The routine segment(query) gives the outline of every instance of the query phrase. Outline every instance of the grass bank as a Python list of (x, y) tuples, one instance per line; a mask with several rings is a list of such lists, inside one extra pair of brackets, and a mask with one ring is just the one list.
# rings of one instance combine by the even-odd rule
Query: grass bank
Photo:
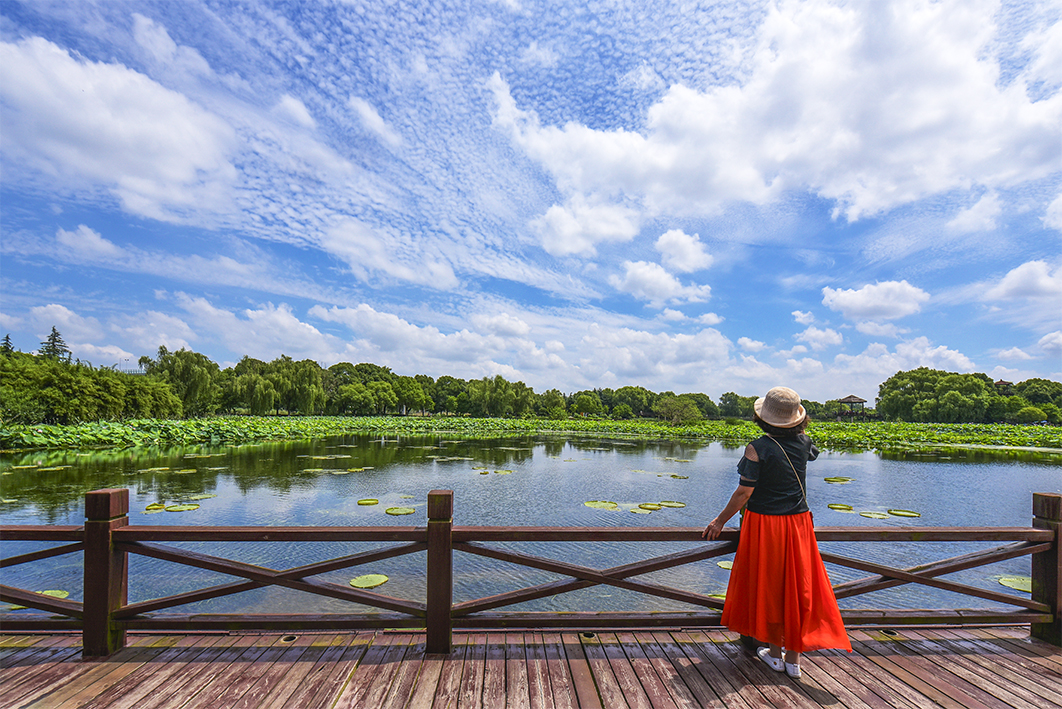
[[(750, 422), (707, 421), (687, 426), (672, 426), (653, 420), (607, 421), (577, 419), (560, 420), (393, 417), (216, 417), (190, 420), (134, 420), (122, 422), (102, 422), (65, 426), (9, 426), (0, 428), (0, 448), (10, 451), (27, 450), (123, 448), (146, 446), (174, 446), (204, 444), (233, 444), (272, 440), (316, 438), (348, 434), (367, 433), (394, 435), (441, 434), (482, 438), (554, 433), (649, 439), (687, 439), (741, 443), (757, 437), (761, 432)], [(1010, 448), (1042, 448), (1062, 450), (1062, 428), (1005, 424), (931, 424), (874, 422), (864, 423), (813, 422), (809, 432), (823, 450), (903, 450), (957, 446), (986, 446)]]

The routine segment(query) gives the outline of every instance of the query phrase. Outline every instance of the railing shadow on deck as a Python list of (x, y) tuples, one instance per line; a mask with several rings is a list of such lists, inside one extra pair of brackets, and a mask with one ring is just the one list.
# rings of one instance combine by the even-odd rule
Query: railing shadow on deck
[[(699, 528), (610, 528), (453, 526), (453, 491), (436, 490), (429, 493), (427, 527), (201, 527), (131, 526), (128, 522), (128, 489), (106, 489), (86, 493), (86, 523), (82, 526), (0, 525), (0, 541), (62, 542), (66, 544), (0, 560), (0, 569), (68, 554), (84, 554), (83, 602), (60, 599), (0, 584), (0, 600), (52, 613), (60, 618), (33, 618), (0, 613), (0, 623), (5, 631), (81, 629), (85, 657), (107, 656), (124, 646), (126, 630), (287, 630), (383, 628), (424, 628), (429, 652), (449, 652), (453, 628), (718, 627), (723, 600), (691, 591), (637, 580), (637, 576), (729, 554), (736, 549), (738, 529), (725, 529), (717, 542), (702, 542)], [(919, 584), (1011, 606), (1017, 609), (846, 609), (841, 612), (847, 624), (872, 625), (1029, 623), (1032, 636), (1060, 645), (1062, 494), (1033, 494), (1033, 527), (886, 527), (818, 527), (815, 534), (820, 542), (990, 542), (1002, 545), (909, 568), (899, 568), (825, 552), (824, 561), (868, 573), (866, 577), (833, 586), (839, 600), (909, 583)], [(277, 586), (382, 609), (387, 613), (249, 614), (168, 614), (159, 612), (189, 603), (216, 598), (267, 586)], [(166, 543), (201, 542), (389, 542), (395, 545), (298, 567), (277, 570), (174, 547)], [(696, 548), (600, 570), (490, 546), (493, 542), (701, 542)], [(699, 606), (698, 612), (497, 612), (499, 608), (597, 585), (605, 585)], [(563, 575), (565, 579), (453, 604), (453, 553), (457, 551)], [(426, 550), (426, 601), (406, 600), (313, 578), (317, 575)], [(242, 580), (146, 601), (128, 602), (128, 554), (137, 554), (236, 577)], [(943, 575), (1027, 555), (1032, 557), (1032, 595), (1027, 598), (944, 580)]]

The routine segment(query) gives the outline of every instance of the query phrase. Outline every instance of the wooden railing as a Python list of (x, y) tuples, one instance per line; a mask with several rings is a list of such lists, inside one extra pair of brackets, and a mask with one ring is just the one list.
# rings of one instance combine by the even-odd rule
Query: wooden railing
[[(637, 576), (733, 553), (739, 530), (726, 528), (717, 542), (702, 542), (699, 528), (579, 528), (452, 526), (453, 492), (440, 490), (429, 492), (427, 527), (197, 527), (129, 526), (127, 489), (110, 489), (87, 493), (85, 526), (0, 526), (0, 540), (67, 542), (60, 546), (0, 560), (0, 569), (76, 552), (84, 555), (83, 602), (64, 600), (0, 584), (0, 600), (46, 611), (62, 618), (34, 618), (6, 612), (0, 619), (4, 631), (81, 628), (85, 656), (105, 656), (124, 646), (126, 630), (344, 629), (392, 627), (426, 628), (428, 652), (448, 652), (453, 628), (718, 626), (723, 600), (691, 591), (637, 580)], [(1034, 526), (1025, 528), (827, 527), (815, 529), (819, 542), (989, 542), (1003, 545), (908, 568), (897, 568), (823, 551), (824, 561), (870, 574), (833, 587), (839, 600), (911, 582), (1013, 607), (1017, 609), (844, 609), (845, 623), (868, 625), (1029, 623), (1033, 636), (1060, 644), (1062, 495), (1036, 493), (1033, 497)], [(162, 610), (267, 586), (277, 586), (382, 609), (380, 613), (320, 614), (162, 614)], [(169, 542), (390, 542), (396, 545), (288, 569), (272, 569), (170, 546)], [(493, 547), (498, 542), (699, 542), (695, 548), (620, 566), (598, 569)], [(618, 613), (614, 612), (496, 612), (498, 608), (597, 585), (606, 585), (701, 607), (695, 612)], [(426, 601), (401, 599), (313, 578), (317, 575), (426, 550)], [(453, 603), (453, 553), (457, 551), (563, 575), (566, 579)], [(243, 580), (150, 600), (128, 603), (128, 554), (137, 554), (233, 576)], [(1026, 555), (1032, 556), (1032, 598), (989, 590), (942, 579), (944, 575)]]

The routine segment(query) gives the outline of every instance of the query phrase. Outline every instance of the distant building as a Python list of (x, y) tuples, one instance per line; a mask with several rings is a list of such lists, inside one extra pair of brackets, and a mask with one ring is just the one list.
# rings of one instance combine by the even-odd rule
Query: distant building
[(862, 415), (865, 421), (865, 410), (864, 405), (868, 401), (852, 394), (838, 400), (839, 403), (847, 407), (847, 410), (841, 412), (841, 416), (853, 418), (858, 415)]

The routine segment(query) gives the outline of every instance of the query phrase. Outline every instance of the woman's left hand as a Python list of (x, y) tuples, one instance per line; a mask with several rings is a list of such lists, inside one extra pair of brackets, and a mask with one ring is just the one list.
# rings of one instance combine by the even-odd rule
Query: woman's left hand
[(710, 541), (718, 538), (723, 528), (723, 523), (719, 518), (715, 518), (704, 530), (701, 535), (702, 538)]

